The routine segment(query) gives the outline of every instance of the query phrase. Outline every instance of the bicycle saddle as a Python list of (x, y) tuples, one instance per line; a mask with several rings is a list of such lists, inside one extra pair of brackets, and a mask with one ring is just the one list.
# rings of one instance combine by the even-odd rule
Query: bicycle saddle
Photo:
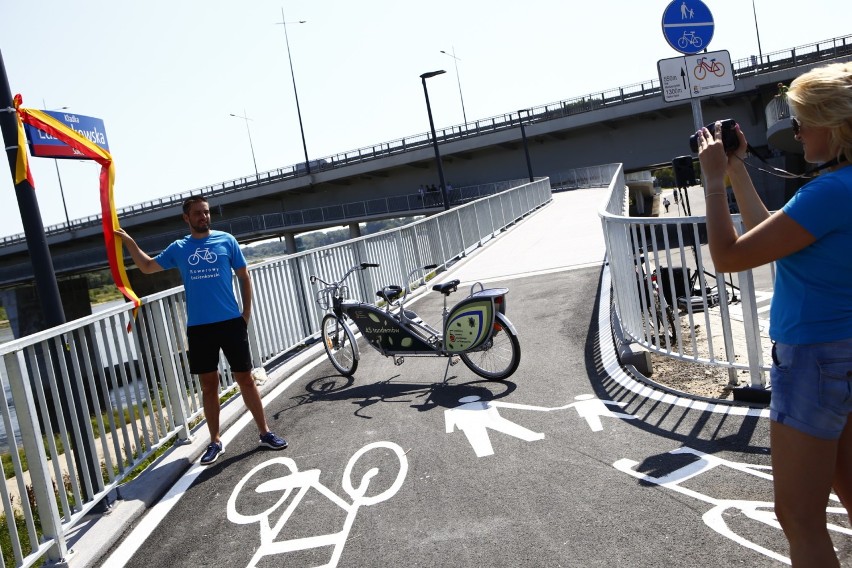
[(393, 303), (396, 300), (402, 295), (403, 291), (401, 287), (396, 285), (389, 285), (391, 286), (386, 286), (381, 290), (377, 291), (377, 296), (382, 299), (389, 303)]
[(447, 296), (453, 292), (456, 292), (457, 288), (460, 283), (460, 279), (455, 279), (444, 283), (438, 284), (433, 285), (432, 290), (437, 291)]

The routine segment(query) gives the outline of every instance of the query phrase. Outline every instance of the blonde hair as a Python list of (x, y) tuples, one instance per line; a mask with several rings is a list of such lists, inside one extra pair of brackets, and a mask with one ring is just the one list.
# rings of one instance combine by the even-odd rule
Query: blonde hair
[(794, 115), (807, 125), (830, 128), (829, 145), (838, 160), (852, 161), (852, 62), (832, 64), (816, 68), (798, 77), (791, 83), (787, 96)]

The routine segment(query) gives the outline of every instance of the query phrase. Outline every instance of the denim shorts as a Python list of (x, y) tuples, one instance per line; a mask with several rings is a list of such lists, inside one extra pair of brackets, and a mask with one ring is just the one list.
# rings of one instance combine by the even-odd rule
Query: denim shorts
[(812, 344), (774, 344), (772, 350), (773, 365), (770, 373), (771, 383), (770, 415), (772, 420), (818, 438), (832, 440), (839, 438), (852, 413), (852, 338), (840, 341)]

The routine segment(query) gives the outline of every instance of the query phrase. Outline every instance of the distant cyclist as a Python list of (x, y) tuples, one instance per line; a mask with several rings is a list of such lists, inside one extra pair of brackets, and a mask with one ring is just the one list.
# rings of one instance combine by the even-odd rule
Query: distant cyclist
[[(252, 365), (247, 328), (252, 306), (252, 288), (245, 258), (235, 238), (227, 232), (211, 230), (209, 205), (204, 197), (191, 197), (183, 203), (183, 219), (190, 227), (190, 235), (175, 241), (154, 258), (142, 251), (136, 242), (122, 229), (116, 229), (115, 234), (122, 239), (137, 267), (147, 274), (178, 267), (184, 283), (187, 303), (187, 336), (189, 352), (190, 372), (199, 375), (203, 392), (203, 406), (210, 436), (210, 443), (200, 462), (203, 466), (215, 462), (225, 449), (220, 437), (219, 426), (219, 380), (218, 365), (220, 349), (224, 352), (246, 405), (253, 417), (260, 433), (259, 443), (275, 450), (287, 448), (286, 440), (273, 434), (268, 428), (259, 392), (251, 375)], [(241, 312), (234, 295), (232, 283), (232, 270), (239, 282), (243, 307)]]

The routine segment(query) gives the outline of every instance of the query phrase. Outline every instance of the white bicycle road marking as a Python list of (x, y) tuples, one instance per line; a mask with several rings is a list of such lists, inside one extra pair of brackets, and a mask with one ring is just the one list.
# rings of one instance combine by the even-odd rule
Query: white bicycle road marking
[[(349, 504), (319, 481), (320, 469), (299, 471), (295, 461), (287, 457), (274, 458), (256, 466), (237, 484), (227, 503), (227, 516), (230, 521), (239, 524), (251, 524), (257, 522), (260, 526), (260, 545), (247, 566), (254, 568), (263, 557), (323, 547), (333, 547), (331, 561), (320, 566), (331, 568), (337, 566), (359, 508), (363, 506), (371, 506), (388, 499), (398, 492), (407, 476), (408, 461), (401, 447), (391, 442), (376, 442), (364, 446), (351, 457), (344, 471), (342, 482), (343, 489), (353, 500)], [(285, 527), (294, 512), (310, 489), (316, 490), (347, 513), (343, 528), (338, 531), (320, 535), (286, 540), (275, 540)], [(373, 467), (363, 475), (358, 487), (353, 487), (351, 477), (353, 466), (366, 452), (381, 448), (391, 450), (396, 456), (401, 467), (391, 486), (374, 496), (366, 496), (371, 480), (380, 471)], [(277, 464), (283, 465), (291, 472), (283, 476), (261, 483), (253, 490), (257, 493), (281, 494), (268, 508), (254, 515), (244, 515), (237, 510), (237, 498), (253, 476), (262, 470)], [(286, 503), (295, 490), (297, 493), (275, 522), (271, 522), (272, 515)]]
[[(791, 563), (790, 559), (778, 552), (760, 545), (738, 534), (727, 525), (726, 518), (738, 511), (750, 519), (781, 531), (774, 512), (774, 503), (750, 500), (730, 499), (717, 499), (681, 485), (683, 483), (715, 468), (724, 466), (745, 474), (771, 481), (770, 467), (730, 461), (684, 446), (668, 453), (672, 455), (683, 454), (692, 454), (699, 459), (661, 477), (655, 477), (638, 472), (634, 469), (640, 462), (624, 458), (616, 461), (613, 465), (616, 469), (646, 482), (651, 483), (707, 503), (713, 506), (702, 516), (704, 523), (718, 533), (742, 546), (750, 549), (770, 558), (787, 564)], [(838, 533), (852, 536), (852, 530), (829, 523), (828, 530)], [(846, 515), (846, 510), (842, 507), (827, 507), (827, 514)], [(835, 495), (831, 495), (831, 500), (840, 503)]]
[[(207, 466), (202, 466), (196, 462), (157, 503), (153, 505), (137, 525), (121, 542), (102, 566), (117, 567), (124, 567), (147, 539), (165, 518)], [(326, 360), (325, 354), (305, 364), (263, 398), (264, 407), (279, 396), (288, 388), (315, 367)], [(236, 422), (221, 435), (222, 440), (225, 445), (230, 444), (243, 429), (254, 422), (250, 412), (245, 412)]]

